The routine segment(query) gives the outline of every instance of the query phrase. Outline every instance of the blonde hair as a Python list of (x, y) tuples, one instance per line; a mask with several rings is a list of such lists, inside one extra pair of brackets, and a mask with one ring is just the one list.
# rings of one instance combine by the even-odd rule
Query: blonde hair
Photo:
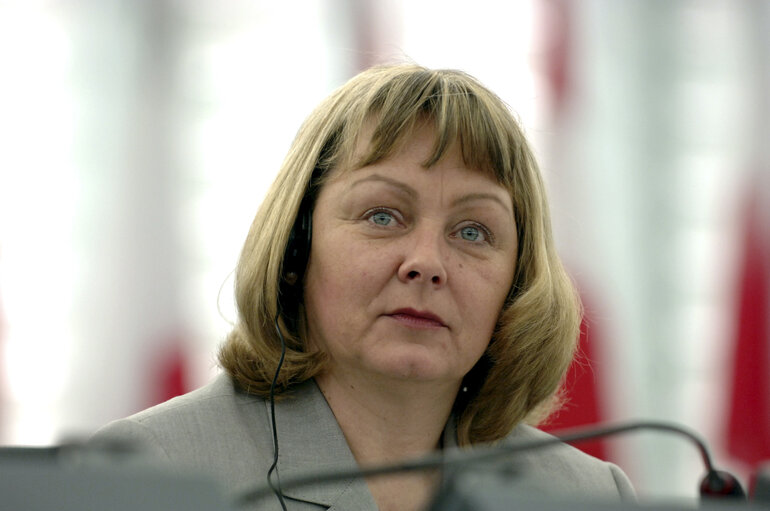
[[(303, 199), (312, 202), (330, 169), (359, 168), (386, 158), (405, 142), (418, 123), (432, 122), (436, 135), (432, 153), (424, 165), (430, 168), (455, 141), (467, 166), (492, 173), (511, 194), (518, 236), (518, 251), (513, 284), (485, 354), (466, 377), (464, 384), (472, 390), (459, 396), (455, 406), (459, 444), (463, 445), (500, 440), (522, 421), (534, 422), (545, 416), (555, 400), (560, 383), (574, 353), (582, 311), (573, 286), (555, 252), (545, 188), (534, 157), (520, 126), (500, 99), (469, 75), (455, 70), (431, 70), (414, 65), (377, 66), (356, 76), (321, 103), (301, 127), (276, 179), (252, 223), (236, 271), (236, 298), (240, 319), (219, 352), (219, 361), (244, 391), (267, 397), (282, 348), (274, 323), (276, 317), (286, 335), (286, 357), (277, 381), (280, 392), (317, 375), (324, 368), (324, 354), (306, 351), (302, 338), (304, 312), (300, 306), (297, 317), (289, 317), (279, 306), (284, 255), (289, 237)], [(359, 133), (372, 133), (368, 150), (358, 161), (353, 161)]]

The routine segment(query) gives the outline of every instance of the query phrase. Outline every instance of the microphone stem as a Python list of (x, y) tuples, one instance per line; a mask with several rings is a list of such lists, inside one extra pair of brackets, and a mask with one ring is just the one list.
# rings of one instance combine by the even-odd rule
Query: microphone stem
[(559, 438), (566, 443), (576, 443), (582, 441), (603, 437), (611, 436), (641, 429), (648, 430), (656, 430), (676, 433), (688, 437), (696, 446), (708, 473), (715, 472), (709, 451), (704, 441), (694, 432), (684, 427), (661, 421), (641, 421), (625, 424), (596, 427), (585, 427), (571, 428), (566, 430), (553, 432), (554, 436)]
[[(598, 427), (580, 427), (554, 432), (553, 436), (539, 440), (478, 448), (472, 451), (439, 452), (420, 458), (392, 464), (327, 471), (320, 473), (315, 471), (289, 478), (281, 482), (283, 490), (314, 484), (327, 483), (355, 478), (419, 471), (426, 469), (464, 467), (470, 463), (485, 462), (503, 458), (513, 453), (542, 448), (560, 443), (572, 443), (636, 431), (641, 429), (671, 432), (686, 436), (696, 444), (708, 473), (715, 474), (710, 454), (703, 440), (693, 432), (684, 427), (661, 421), (640, 421), (631, 423)], [(272, 492), (270, 487), (250, 491), (240, 497), (239, 502), (245, 503), (264, 496)]]

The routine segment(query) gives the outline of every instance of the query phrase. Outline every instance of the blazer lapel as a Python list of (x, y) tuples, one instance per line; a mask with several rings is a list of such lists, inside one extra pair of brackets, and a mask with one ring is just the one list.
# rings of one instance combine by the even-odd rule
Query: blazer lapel
[[(279, 456), (278, 469), (280, 478), (285, 481), (292, 477), (320, 471), (356, 468), (357, 464), (349, 448), (337, 421), (313, 379), (298, 386), (290, 396), (275, 403), (276, 426), (278, 433)], [(334, 510), (377, 511), (376, 506), (364, 480), (359, 477), (341, 481), (286, 489), (283, 494), (290, 498), (322, 505)], [(268, 416), (270, 415), (270, 404), (266, 401)]]

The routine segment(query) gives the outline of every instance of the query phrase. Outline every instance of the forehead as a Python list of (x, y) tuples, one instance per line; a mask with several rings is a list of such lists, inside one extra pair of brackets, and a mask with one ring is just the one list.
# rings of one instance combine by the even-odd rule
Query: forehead
[(437, 159), (437, 132), (430, 122), (422, 121), (406, 133), (402, 134), (390, 147), (383, 148), (375, 132), (375, 123), (370, 121), (363, 126), (358, 135), (350, 155), (339, 159), (340, 163), (328, 174), (327, 179), (337, 179), (349, 173), (356, 173), (362, 170), (377, 167), (385, 171), (389, 169), (399, 169), (406, 165), (413, 169), (420, 168), (429, 171), (439, 169), (453, 168), (467, 172), (478, 173), (496, 184), (503, 186), (489, 164), (483, 166), (468, 164), (459, 139), (452, 140), (443, 147)]

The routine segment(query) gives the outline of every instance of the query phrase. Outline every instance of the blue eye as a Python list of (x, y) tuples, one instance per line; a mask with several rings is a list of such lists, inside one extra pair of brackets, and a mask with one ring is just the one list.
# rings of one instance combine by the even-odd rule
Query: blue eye
[(483, 236), (483, 234), (479, 228), (472, 226), (467, 226), (460, 229), (460, 234), (461, 238), (467, 241), (479, 241)]
[(488, 244), (494, 244), (494, 236), (484, 225), (475, 223), (467, 223), (456, 230), (456, 231), (451, 235), (457, 239), (468, 242), (475, 245)]
[(393, 215), (385, 211), (378, 211), (372, 214), (370, 218), (373, 223), (383, 226), (387, 226), (391, 224), (395, 219)]

